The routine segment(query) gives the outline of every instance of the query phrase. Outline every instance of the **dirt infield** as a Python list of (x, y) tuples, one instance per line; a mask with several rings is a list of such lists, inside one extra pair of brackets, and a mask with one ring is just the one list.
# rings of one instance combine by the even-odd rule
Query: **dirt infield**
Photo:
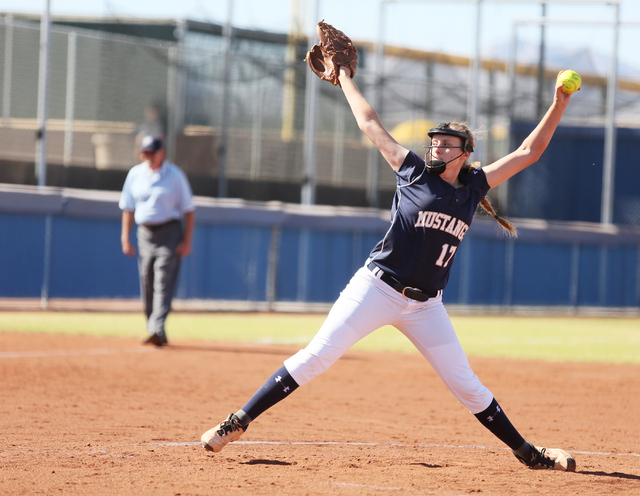
[(417, 354), (349, 352), (330, 370), (260, 417), (240, 440), (216, 455), (205, 452), (198, 443), (201, 434), (243, 403), (296, 348), (251, 346), (196, 342), (176, 342), (164, 349), (148, 349), (129, 339), (0, 333), (0, 493), (15, 495), (47, 494), (192, 495), (218, 494), (293, 495), (512, 495), (516, 494), (591, 495), (640, 495), (640, 366), (623, 366), (534, 362), (470, 358), (474, 370), (495, 395), (524, 436), (540, 446), (560, 446), (573, 452), (578, 463), (576, 473), (527, 470), (448, 392), (425, 361)]

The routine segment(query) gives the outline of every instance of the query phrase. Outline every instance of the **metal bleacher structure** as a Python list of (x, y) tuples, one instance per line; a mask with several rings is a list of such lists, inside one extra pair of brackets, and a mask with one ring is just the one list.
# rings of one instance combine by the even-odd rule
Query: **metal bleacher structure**
[[(222, 26), (191, 21), (52, 18), (46, 187), (38, 187), (35, 166), (39, 28), (37, 17), (14, 14), (0, 17), (0, 83), (2, 103), (0, 126), (0, 254), (4, 261), (0, 306), (86, 307), (93, 301), (109, 301), (127, 309), (138, 296), (135, 262), (120, 254), (118, 196), (128, 169), (136, 163), (136, 138), (149, 125), (165, 133), (170, 158), (186, 171), (198, 200), (194, 254), (185, 260), (175, 308), (194, 310), (325, 310), (386, 229), (396, 179), (361, 135), (338, 87), (321, 84), (316, 129), (315, 205), (300, 205), (302, 188), (309, 181), (304, 168), (306, 65), (306, 37), (233, 29), (230, 63)], [(520, 227), (520, 238), (513, 240), (498, 236), (493, 222), (479, 215), (460, 250), (445, 297), (449, 307), (477, 311), (544, 311), (638, 313), (640, 308), (640, 192), (640, 172), (633, 166), (640, 137), (640, 81), (619, 77), (617, 99), (617, 176), (613, 224), (599, 223), (606, 77), (584, 72), (579, 105), (570, 107), (549, 153), (505, 189), (490, 193), (494, 204)], [(382, 78), (372, 71), (376, 54), (373, 43), (355, 41), (361, 55), (358, 84), (366, 95), (380, 90), (380, 115), (395, 138), (421, 154), (426, 128), (437, 122), (466, 119), (467, 91), (464, 85), (452, 87), (449, 80), (469, 81), (470, 60), (465, 57), (385, 46)], [(483, 59), (480, 95), (481, 159), (484, 164), (506, 153), (537, 121), (538, 66), (516, 65), (517, 94), (511, 99), (507, 62)], [(547, 67), (543, 79), (551, 86), (559, 68)]]

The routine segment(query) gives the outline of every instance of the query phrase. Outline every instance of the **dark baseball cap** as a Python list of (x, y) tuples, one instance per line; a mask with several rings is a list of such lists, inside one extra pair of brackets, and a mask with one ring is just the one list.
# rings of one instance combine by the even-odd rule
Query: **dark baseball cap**
[(151, 135), (142, 137), (140, 152), (157, 152), (163, 148), (163, 141), (161, 137), (155, 136), (149, 136)]

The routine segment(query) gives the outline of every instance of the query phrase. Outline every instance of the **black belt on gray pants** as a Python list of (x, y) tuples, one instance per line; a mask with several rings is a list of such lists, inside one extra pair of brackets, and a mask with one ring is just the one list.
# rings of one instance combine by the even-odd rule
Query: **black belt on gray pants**
[(159, 224), (144, 224), (144, 227), (153, 232), (174, 223), (179, 223), (180, 221), (176, 219), (172, 219), (172, 220)]
[(367, 268), (377, 276), (380, 274), (379, 279), (407, 298), (422, 302), (425, 302), (432, 298), (438, 297), (439, 291), (427, 293), (422, 291), (417, 288), (407, 287), (385, 272), (372, 262), (367, 265)]

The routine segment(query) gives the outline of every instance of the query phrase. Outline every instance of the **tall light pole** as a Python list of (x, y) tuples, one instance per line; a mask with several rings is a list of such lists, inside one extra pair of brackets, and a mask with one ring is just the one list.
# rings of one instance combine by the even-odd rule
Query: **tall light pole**
[(48, 110), (48, 86), (49, 64), (50, 40), (50, 0), (45, 0), (43, 13), (41, 17), (40, 38), (39, 69), (37, 114), (36, 155), (35, 159), (36, 167), (35, 172), (39, 186), (45, 186), (46, 182), (47, 162), (46, 163), (47, 145), (46, 125)]
[[(317, 106), (319, 91), (319, 80), (312, 71), (307, 71), (306, 82), (305, 118), (304, 135), (304, 161), (303, 182), (301, 190), (301, 203), (308, 205), (315, 204), (316, 184), (316, 135), (317, 113)], [(310, 7), (311, 19), (308, 14), (309, 23), (307, 31), (308, 35), (308, 44), (309, 50), (315, 44), (316, 34), (315, 26), (318, 21), (319, 9), (319, 0), (310, 0), (311, 9)]]
[(614, 35), (609, 77), (607, 84), (605, 139), (605, 144), (603, 170), (602, 199), (601, 208), (601, 223), (605, 225), (609, 225), (613, 223), (613, 208), (614, 204), (613, 200), (615, 169), (616, 133), (615, 118), (615, 104), (617, 84), (617, 59), (620, 21), (619, 16), (619, 6), (617, 3), (613, 5), (615, 9), (614, 30)]
[[(539, 49), (538, 72), (538, 76), (536, 100), (536, 118), (541, 119), (545, 111), (544, 106), (545, 73), (545, 25), (543, 22), (540, 26), (540, 42)], [(546, 19), (546, 5), (544, 2), (541, 7), (542, 19)]]
[(230, 93), (231, 54), (233, 37), (232, 16), (233, 0), (228, 0), (227, 5), (227, 19), (223, 29), (224, 47), (223, 80), (221, 110), (220, 141), (218, 148), (218, 163), (219, 167), (218, 180), (218, 197), (223, 198), (227, 197), (228, 193), (228, 134), (230, 107)]
[(474, 47), (474, 56), (472, 60), (472, 66), (469, 84), (467, 106), (467, 122), (469, 127), (473, 130), (478, 127), (479, 104), (478, 101), (481, 65), (481, 44), (482, 0), (476, 0), (476, 12), (475, 16), (476, 20), (474, 31), (474, 36), (475, 40)]

